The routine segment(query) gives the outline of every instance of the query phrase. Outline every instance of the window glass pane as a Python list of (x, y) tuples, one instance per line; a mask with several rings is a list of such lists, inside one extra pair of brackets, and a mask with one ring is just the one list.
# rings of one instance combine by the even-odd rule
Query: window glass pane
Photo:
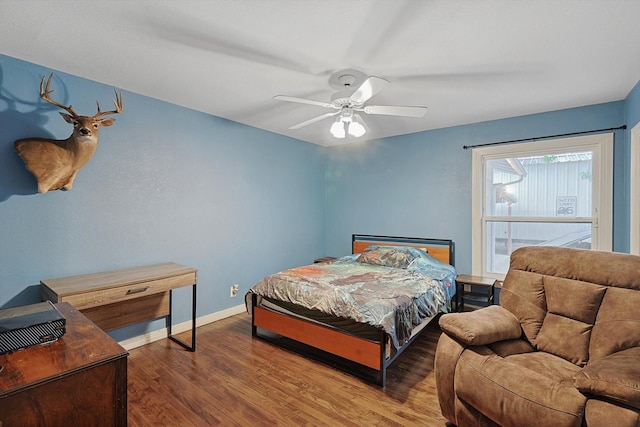
[(508, 222), (488, 221), (486, 228), (487, 233), (486, 240), (486, 271), (492, 273), (507, 273), (511, 252), (519, 247), (536, 245), (545, 246), (558, 246), (591, 249), (591, 241), (592, 227), (591, 223), (548, 223), (526, 222)]
[(488, 216), (551, 217), (592, 217), (592, 151), (586, 151), (513, 158), (491, 159), (486, 162), (486, 212)]

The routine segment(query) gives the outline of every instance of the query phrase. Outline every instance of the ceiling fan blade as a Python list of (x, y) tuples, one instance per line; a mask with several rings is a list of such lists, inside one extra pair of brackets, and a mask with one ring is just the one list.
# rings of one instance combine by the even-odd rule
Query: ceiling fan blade
[(283, 95), (277, 95), (272, 98), (283, 101), (293, 102), (312, 105), (319, 106), (327, 108), (340, 108), (333, 104), (325, 102), (312, 100), (303, 98), (294, 97)]
[(382, 89), (390, 82), (386, 80), (375, 76), (371, 76), (366, 79), (350, 97), (351, 101), (357, 104), (361, 104), (365, 102), (373, 96), (382, 90)]
[(426, 114), (427, 107), (409, 106), (377, 106), (373, 105), (371, 106), (366, 106), (360, 111), (364, 111), (366, 114), (381, 115), (406, 116), (407, 117), (422, 117)]
[(334, 116), (340, 113), (340, 111), (335, 111), (337, 112), (332, 112), (324, 114), (308, 120), (289, 127), (292, 130), (301, 128), (317, 122), (329, 117)]
[[(232, 61), (243, 61), (250, 66), (257, 64), (289, 70), (294, 72), (311, 73), (315, 65), (321, 68), (325, 62), (316, 62), (311, 54), (307, 54), (304, 59), (287, 55), (270, 48), (266, 39), (257, 32), (250, 37), (236, 37), (242, 34), (241, 30), (235, 31), (234, 25), (230, 22), (220, 25), (212, 25), (207, 13), (203, 13), (206, 8), (203, 1), (203, 8), (185, 8), (176, 2), (164, 2), (154, 5), (154, 13), (150, 13), (142, 8), (138, 10), (131, 8), (121, 18), (135, 25), (137, 30), (163, 42), (178, 45), (183, 49), (196, 49), (204, 52), (207, 57), (211, 54), (223, 56)], [(215, 4), (209, 7), (216, 8)]]

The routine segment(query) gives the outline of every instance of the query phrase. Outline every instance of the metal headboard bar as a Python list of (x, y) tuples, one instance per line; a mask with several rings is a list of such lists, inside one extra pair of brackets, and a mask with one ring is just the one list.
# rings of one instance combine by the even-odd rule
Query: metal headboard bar
[(352, 234), (352, 251), (353, 251), (355, 242), (358, 241), (384, 242), (397, 243), (395, 244), (404, 242), (416, 245), (421, 245), (419, 244), (448, 247), (449, 252), (450, 265), (455, 265), (454, 252), (454, 243), (451, 239), (428, 238), (409, 237), (361, 234)]

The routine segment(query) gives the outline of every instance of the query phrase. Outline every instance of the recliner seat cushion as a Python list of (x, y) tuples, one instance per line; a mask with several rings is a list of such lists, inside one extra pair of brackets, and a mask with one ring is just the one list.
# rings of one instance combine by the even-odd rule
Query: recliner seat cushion
[(590, 427), (636, 427), (640, 426), (640, 413), (636, 411), (607, 402), (596, 399), (588, 399), (585, 410), (585, 424)]
[(562, 358), (546, 352), (536, 351), (536, 352), (513, 355), (504, 358), (506, 362), (522, 368), (527, 369), (555, 381), (569, 385), (574, 387), (573, 379), (575, 374), (579, 372), (581, 368), (570, 362)]
[(574, 385), (582, 392), (617, 401), (640, 410), (640, 347), (635, 347), (618, 352), (591, 363), (574, 375)]
[(456, 368), (454, 381), (456, 393), (461, 400), (466, 402), (494, 421), (505, 427), (547, 426), (564, 427), (581, 427), (586, 397), (571, 385), (566, 385), (518, 365), (510, 363), (506, 360), (494, 354), (486, 347), (467, 348), (461, 355)]

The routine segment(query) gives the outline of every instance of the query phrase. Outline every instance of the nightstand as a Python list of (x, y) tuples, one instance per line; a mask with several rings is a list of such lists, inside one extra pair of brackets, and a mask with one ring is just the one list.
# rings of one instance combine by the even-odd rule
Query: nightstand
[(462, 274), (457, 276), (456, 281), (457, 290), (456, 291), (456, 311), (465, 311), (465, 306), (471, 310), (479, 308), (493, 304), (496, 279), (487, 277), (472, 275)]

